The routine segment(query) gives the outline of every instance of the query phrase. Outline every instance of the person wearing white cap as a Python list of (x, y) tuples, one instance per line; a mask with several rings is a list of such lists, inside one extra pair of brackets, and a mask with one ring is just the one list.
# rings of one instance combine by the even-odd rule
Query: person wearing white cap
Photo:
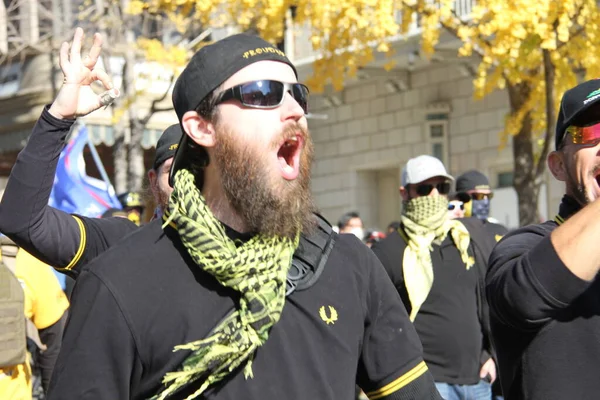
[(491, 399), (491, 381), (495, 380), (496, 370), (488, 335), (489, 325), (486, 321), (485, 298), (483, 294), (484, 268), (479, 268), (478, 253), (471, 243), (468, 231), (460, 221), (448, 218), (448, 195), (454, 180), (439, 159), (425, 154), (408, 161), (402, 173), (400, 192), (403, 200), (403, 208), (400, 228), (373, 245), (372, 249), (381, 261), (395, 285), (408, 311), (423, 345), (424, 359), (433, 376), (442, 397), (447, 400), (478, 399)]

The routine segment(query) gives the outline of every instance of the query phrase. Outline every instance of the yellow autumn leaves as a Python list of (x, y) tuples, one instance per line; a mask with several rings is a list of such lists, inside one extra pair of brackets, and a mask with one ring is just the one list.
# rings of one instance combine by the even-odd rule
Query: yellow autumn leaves
[(458, 54), (465, 56), (476, 55), (479, 65), (474, 82), (475, 96), (480, 99), (496, 89), (503, 89), (509, 85), (513, 88), (518, 88), (527, 94), (522, 104), (507, 117), (503, 138), (518, 133), (526, 116), (530, 117), (533, 133), (544, 133), (546, 126), (545, 90), (543, 52), (548, 51), (554, 70), (555, 110), (564, 91), (576, 84), (578, 74), (587, 79), (599, 77), (598, 40), (600, 17), (596, 0), (479, 0), (472, 3), (470, 18), (460, 18), (454, 12), (457, 2), (418, 0), (410, 4), (402, 0), (400, 6), (403, 12), (410, 12), (429, 17), (423, 25), (423, 49), (427, 52), (433, 52), (437, 40), (436, 31), (447, 30), (463, 42)]
[[(340, 90), (347, 78), (353, 76), (359, 68), (371, 62), (378, 51), (392, 56), (395, 50), (390, 39), (407, 32), (418, 16), (422, 35), (421, 44), (425, 54), (433, 54), (442, 31), (450, 33), (462, 42), (459, 54), (466, 57), (475, 57), (479, 64), (474, 82), (475, 96), (481, 98), (494, 90), (517, 85), (527, 87), (528, 97), (521, 108), (507, 119), (505, 134), (517, 134), (524, 116), (530, 114), (535, 132), (543, 132), (545, 125), (545, 101), (543, 57), (542, 50), (548, 51), (555, 69), (556, 103), (565, 90), (576, 83), (578, 73), (588, 78), (600, 76), (600, 62), (598, 48), (600, 18), (596, 0), (303, 0), (131, 0), (129, 12), (136, 14), (143, 12), (161, 12), (182, 27), (187, 19), (205, 27), (232, 25), (245, 29), (254, 29), (264, 38), (274, 43), (281, 41), (285, 31), (286, 12), (294, 8), (294, 24), (296, 28), (305, 26), (310, 28), (310, 43), (318, 56), (313, 65), (313, 75), (308, 83), (313, 91), (321, 91), (327, 83)], [(164, 50), (157, 43), (140, 43), (156, 61)], [(174, 53), (165, 57), (174, 63), (182, 61), (186, 53)], [(467, 18), (456, 10), (471, 9)], [(385, 66), (393, 68), (393, 57)]]
[(188, 18), (207, 27), (234, 25), (242, 30), (255, 29), (262, 37), (271, 42), (276, 43), (282, 40), (285, 28), (286, 15), (293, 6), (295, 10), (294, 21), (295, 27), (307, 26), (311, 31), (310, 40), (313, 48), (319, 56), (314, 65), (313, 76), (308, 83), (313, 91), (321, 91), (328, 82), (338, 89), (342, 89), (345, 78), (354, 75), (358, 67), (364, 65), (373, 59), (373, 52), (392, 53), (388, 43), (389, 39), (400, 31), (396, 20), (397, 2), (393, 0), (326, 0), (322, 1), (308, 0), (209, 0), (205, 1), (187, 0), (154, 0), (146, 1), (132, 0), (128, 11), (134, 13), (162, 11), (172, 20), (183, 14)]

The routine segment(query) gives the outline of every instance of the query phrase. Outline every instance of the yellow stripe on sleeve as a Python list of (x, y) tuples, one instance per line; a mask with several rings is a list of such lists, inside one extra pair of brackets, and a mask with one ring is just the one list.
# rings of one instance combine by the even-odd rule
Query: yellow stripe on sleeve
[(85, 227), (81, 219), (75, 216), (72, 216), (78, 224), (80, 232), (80, 242), (79, 247), (74, 257), (66, 267), (62, 268), (55, 268), (58, 270), (71, 270), (77, 263), (81, 258), (83, 254), (86, 244), (86, 232)]
[(372, 400), (378, 399), (389, 395), (401, 389), (415, 380), (425, 373), (428, 369), (424, 361), (423, 361), (403, 375), (399, 377), (390, 383), (379, 389), (368, 393), (366, 393), (369, 399)]
[(560, 215), (556, 215), (554, 219), (554, 220), (558, 225), (562, 225), (563, 222), (564, 224), (564, 217), (563, 219)]

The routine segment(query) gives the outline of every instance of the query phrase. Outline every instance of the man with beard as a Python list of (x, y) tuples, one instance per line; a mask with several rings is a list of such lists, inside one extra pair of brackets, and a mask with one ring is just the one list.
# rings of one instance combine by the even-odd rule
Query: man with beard
[(475, 254), (470, 242), (469, 233), (462, 223), (448, 218), (448, 197), (453, 177), (449, 175), (441, 161), (432, 156), (422, 155), (408, 161), (403, 171), (400, 191), (403, 201), (403, 209), (400, 228), (372, 246), (373, 251), (382, 262), (402, 299), (423, 345), (424, 359), (430, 370), (440, 393), (445, 400), (489, 400), (491, 396), (490, 381), (494, 380), (496, 375), (495, 366), (487, 338), (482, 289), (485, 269), (476, 264)]
[[(79, 82), (65, 81), (52, 105), (44, 108), (25, 147), (18, 156), (0, 204), (0, 231), (37, 258), (75, 279), (82, 266), (139, 227), (126, 218), (88, 218), (63, 212), (47, 205), (60, 153), (64, 147), (66, 138), (77, 117), (88, 114), (102, 106), (102, 99), (91, 90), (90, 85), (95, 79), (100, 79), (106, 89), (113, 89), (110, 79), (102, 70), (93, 70), (102, 46), (101, 36), (96, 36), (88, 57), (80, 65), (86, 76)], [(171, 189), (168, 183), (168, 175), (174, 154), (183, 133), (178, 123), (167, 128), (158, 141), (153, 168), (148, 173), (151, 191), (158, 205), (158, 213), (166, 206)], [(84, 32), (78, 30), (74, 38), (74, 48), (80, 48)], [(65, 68), (74, 68), (75, 64), (67, 66), (63, 64), (63, 72), (68, 73)]]
[(297, 82), (296, 70), (282, 51), (256, 36), (235, 35), (201, 48), (193, 57), (174, 85), (172, 101), (185, 133), (171, 166), (172, 195), (163, 217), (146, 225), (90, 263), (81, 275), (74, 292), (73, 307), (49, 393), (49, 400), (71, 398), (118, 399), (171, 398), (242, 399), (352, 399), (356, 382), (374, 399), (440, 399), (421, 355), (421, 346), (398, 296), (377, 259), (353, 235), (327, 236), (333, 245), (326, 263), (310, 284), (286, 294), (286, 278), (299, 242), (311, 234), (318, 222), (309, 190), (312, 144), (306, 121), (308, 89)]
[(557, 215), (553, 220), (521, 228), (505, 236), (496, 246), (491, 254), (487, 285), (493, 336), (497, 351), (503, 392), (508, 400), (518, 399), (545, 400), (597, 398), (600, 391), (600, 382), (598, 378), (598, 361), (600, 357), (600, 286), (597, 276), (600, 266), (600, 255), (596, 251), (600, 234), (600, 152), (600, 79), (594, 79), (580, 84), (563, 94), (556, 128), (555, 151), (551, 152), (547, 161), (550, 170), (556, 179), (565, 182), (565, 193)]

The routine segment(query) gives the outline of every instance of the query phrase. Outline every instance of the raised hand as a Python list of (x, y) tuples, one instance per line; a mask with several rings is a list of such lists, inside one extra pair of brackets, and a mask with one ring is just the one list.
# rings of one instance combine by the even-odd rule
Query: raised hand
[[(100, 69), (94, 69), (100, 53), (102, 45), (102, 37), (98, 32), (94, 36), (93, 45), (88, 55), (82, 60), (81, 55), (81, 49), (84, 33), (81, 28), (77, 28), (71, 46), (67, 42), (63, 43), (60, 49), (60, 66), (64, 76), (63, 84), (49, 110), (52, 115), (60, 119), (73, 119), (77, 117), (86, 115), (107, 104), (107, 100), (118, 96), (118, 90), (114, 88), (113, 84), (106, 72)], [(92, 90), (91, 85), (94, 81), (100, 81), (108, 92), (98, 95)]]

